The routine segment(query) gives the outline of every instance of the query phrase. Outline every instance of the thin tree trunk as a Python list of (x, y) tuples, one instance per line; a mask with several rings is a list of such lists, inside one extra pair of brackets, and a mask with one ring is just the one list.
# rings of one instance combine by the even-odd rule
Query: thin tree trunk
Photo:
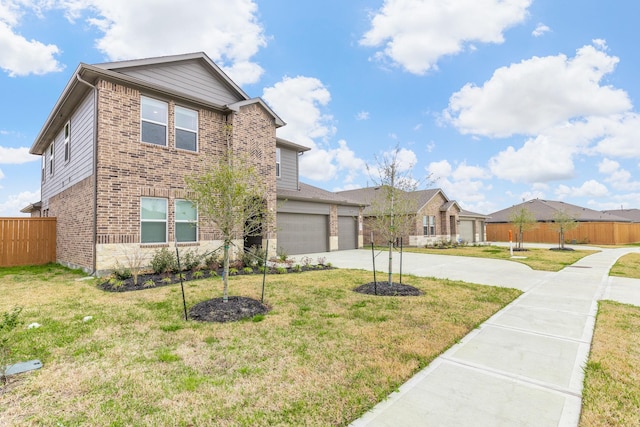
[(229, 242), (225, 240), (224, 244), (223, 261), (223, 302), (228, 302), (228, 286), (229, 264)]
[(391, 241), (389, 241), (389, 256), (388, 275), (388, 285), (391, 286), (392, 284), (392, 256), (393, 242)]

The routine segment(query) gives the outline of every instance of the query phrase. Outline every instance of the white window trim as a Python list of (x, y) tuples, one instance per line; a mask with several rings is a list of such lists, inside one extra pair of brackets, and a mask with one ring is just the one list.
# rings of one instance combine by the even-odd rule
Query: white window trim
[[(175, 148), (181, 150), (189, 152), (193, 152), (197, 153), (199, 150), (199, 134), (198, 130), (199, 126), (199, 111), (189, 108), (176, 105), (174, 108), (174, 128), (185, 131), (195, 133), (196, 139), (196, 145), (195, 150), (191, 150), (183, 148), (179, 148), (177, 145), (177, 138), (175, 135), (178, 133), (174, 133), (174, 138), (176, 139), (175, 144)], [(176, 123), (175, 117), (178, 109), (186, 110), (194, 112), (196, 115), (196, 129), (194, 130), (178, 126)]]
[[(168, 221), (169, 217), (168, 206), (168, 201), (166, 198), (152, 197), (140, 197), (140, 212), (139, 216), (140, 222), (140, 244), (162, 244), (168, 242)], [(148, 242), (142, 243), (142, 222), (165, 222), (165, 242)], [(153, 199), (160, 200), (164, 201), (165, 205), (165, 212), (166, 216), (165, 220), (151, 219), (143, 220), (142, 215), (142, 199)]]
[(41, 181), (44, 183), (46, 180), (46, 161), (47, 163), (46, 156), (46, 152), (42, 154), (41, 169)]
[(49, 171), (49, 175), (52, 176), (54, 175), (55, 159), (55, 141), (52, 141), (49, 147), (49, 166), (50, 170)]
[[(141, 95), (140, 118), (140, 142), (151, 145), (161, 147), (168, 147), (168, 122), (169, 108), (169, 104), (165, 101), (158, 99)], [(153, 101), (160, 102), (166, 104), (166, 110), (165, 121), (164, 123), (156, 121), (143, 118), (142, 109), (142, 99), (148, 99)], [(163, 145), (152, 143), (153, 142), (142, 141), (142, 123), (145, 122), (161, 125), (165, 127), (165, 144)]]
[[(174, 204), (174, 232), (176, 236), (176, 243), (191, 243), (199, 241), (199, 215), (197, 205), (193, 204), (195, 208), (196, 217), (195, 221), (185, 220), (177, 220), (177, 203), (180, 201), (187, 202), (191, 201), (184, 199), (175, 199)], [(184, 224), (184, 223), (191, 224), (195, 224), (195, 240), (187, 242), (177, 242), (177, 223)]]
[(70, 121), (68, 121), (63, 128), (63, 133), (64, 143), (63, 141), (64, 152), (65, 160), (64, 158), (65, 163), (69, 162), (70, 160), (70, 127)]
[(276, 150), (276, 177), (279, 178), (280, 178), (282, 174), (281, 167), (281, 149), (277, 147)]

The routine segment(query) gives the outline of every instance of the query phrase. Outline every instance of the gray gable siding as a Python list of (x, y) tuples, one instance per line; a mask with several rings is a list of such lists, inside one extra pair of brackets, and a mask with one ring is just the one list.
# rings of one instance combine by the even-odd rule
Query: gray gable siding
[(47, 209), (49, 198), (63, 191), (93, 174), (93, 156), (94, 152), (93, 139), (95, 130), (94, 121), (94, 92), (91, 91), (72, 114), (70, 120), (70, 157), (67, 163), (64, 159), (64, 148), (63, 144), (64, 138), (63, 127), (59, 130), (55, 137), (54, 156), (54, 172), (52, 177), (49, 167), (49, 148), (43, 155), (46, 162), (45, 175), (45, 181), (42, 185), (42, 192), (41, 199), (43, 203), (43, 209)]
[(122, 69), (117, 71), (127, 75), (166, 88), (182, 92), (190, 96), (200, 98), (221, 106), (234, 103), (243, 100), (233, 93), (225, 83), (214, 75), (196, 60), (174, 63), (156, 65), (151, 65), (144, 67), (138, 67), (130, 69)]
[(283, 147), (278, 147), (281, 151), (281, 161), (280, 170), (281, 176), (277, 180), (277, 189), (294, 190), (298, 190), (298, 156), (297, 151), (288, 149)]
[(330, 215), (330, 205), (325, 203), (318, 203), (294, 200), (279, 200), (278, 212), (289, 213), (319, 214)]

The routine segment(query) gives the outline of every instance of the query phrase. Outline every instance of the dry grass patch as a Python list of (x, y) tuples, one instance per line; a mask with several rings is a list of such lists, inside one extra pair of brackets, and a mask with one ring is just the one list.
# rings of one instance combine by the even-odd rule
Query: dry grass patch
[(508, 260), (518, 262), (527, 265), (535, 270), (550, 271), (559, 271), (586, 256), (598, 252), (589, 250), (566, 250), (562, 251), (536, 248), (527, 248), (525, 243), (525, 251), (514, 252), (514, 256), (527, 257), (523, 259), (511, 258), (509, 247), (495, 246), (461, 246), (441, 249), (433, 248), (404, 248), (405, 251), (431, 254), (476, 257)]
[(640, 333), (640, 307), (608, 301), (600, 301), (594, 337), (590, 355), (585, 372), (585, 378), (583, 394), (583, 405), (580, 422), (580, 427), (603, 426), (640, 426)]
[[(58, 267), (50, 267), (50, 272), (18, 272), (3, 275), (0, 269), (0, 287), (9, 298), (0, 299), (0, 313), (17, 304), (23, 307), (22, 324), (11, 336), (15, 355), (20, 360), (39, 358), (45, 363), (42, 370), (15, 377), (0, 398), (0, 418), (9, 425), (175, 425), (179, 426), (238, 425), (346, 425), (381, 400), (447, 348), (520, 294), (518, 290), (497, 288), (449, 281), (410, 277), (405, 280), (425, 293), (417, 297), (383, 297), (353, 293), (352, 288), (371, 280), (371, 273), (348, 270), (322, 271), (267, 277), (266, 303), (273, 308), (267, 315), (229, 324), (184, 322), (179, 285), (122, 293), (106, 293), (95, 288), (95, 281), (78, 281), (79, 275)], [(208, 279), (185, 283), (189, 306), (222, 293), (220, 279)], [(231, 279), (230, 293), (260, 299), (261, 277), (242, 276)], [(30, 322), (40, 322), (41, 328), (25, 329)], [(86, 315), (94, 316), (90, 322), (82, 322)]]
[(632, 278), (640, 278), (640, 254), (636, 253), (631, 253), (620, 257), (611, 269), (609, 273), (612, 276), (616, 276)]

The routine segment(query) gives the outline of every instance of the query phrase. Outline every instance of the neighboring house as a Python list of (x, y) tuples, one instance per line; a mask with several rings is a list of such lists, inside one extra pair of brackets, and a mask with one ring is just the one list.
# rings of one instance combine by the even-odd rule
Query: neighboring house
[[(184, 177), (201, 172), (212, 159), (218, 159), (229, 144), (233, 152), (248, 156), (258, 169), (269, 189), (264, 199), (269, 209), (277, 209), (276, 188), (281, 182), (297, 178), (297, 154), (307, 149), (285, 141), (276, 142), (276, 129), (285, 123), (259, 98), (251, 98), (203, 53), (190, 54), (90, 65), (80, 63), (67, 84), (29, 151), (42, 156), (41, 179), (41, 200), (24, 209), (34, 216), (57, 216), (57, 256), (60, 263), (98, 273), (112, 269), (117, 261), (123, 262), (125, 255), (140, 251), (148, 256), (159, 248), (179, 246), (195, 249), (202, 253), (218, 248), (222, 235), (213, 225), (200, 221), (197, 208), (188, 201)], [(260, 238), (277, 247), (278, 232)], [(279, 229), (286, 229), (286, 224), (278, 224)]]
[(279, 252), (289, 254), (300, 254), (359, 248), (363, 246), (362, 225), (362, 212), (363, 204), (340, 195), (306, 184), (299, 182), (298, 160), (309, 148), (278, 138), (276, 175), (278, 204), (277, 213), (277, 248)]
[[(413, 218), (413, 226), (408, 235), (402, 236), (404, 246), (422, 246), (443, 241), (456, 241), (460, 238), (459, 227), (462, 218), (460, 214), (462, 210), (456, 201), (450, 200), (440, 188), (409, 192), (413, 206), (407, 214)], [(357, 201), (368, 206), (363, 210), (364, 222), (364, 238), (370, 243), (372, 235), (375, 244), (387, 244), (371, 228), (372, 217), (376, 199), (382, 195), (379, 187), (367, 187), (365, 188), (337, 192), (338, 195)], [(467, 216), (466, 219), (475, 223), (477, 221), (482, 222), (482, 216)], [(479, 237), (485, 233), (479, 231), (480, 225), (476, 225), (478, 232), (474, 231)]]
[(636, 242), (640, 240), (640, 224), (634, 222), (631, 218), (623, 216), (620, 211), (599, 211), (559, 201), (533, 199), (490, 214), (487, 223), (487, 238), (491, 241), (508, 241), (509, 230), (515, 231), (514, 227), (510, 220), (513, 213), (525, 208), (530, 211), (538, 224), (535, 228), (524, 233), (524, 242), (551, 243), (558, 243), (559, 234), (555, 228), (554, 221), (557, 214), (562, 212), (568, 215), (578, 223), (576, 228), (565, 233), (565, 240), (577, 243), (612, 244), (620, 244)]
[(463, 241), (469, 243), (481, 243), (486, 241), (486, 222), (489, 216), (469, 211), (462, 209), (459, 214), (459, 238)]
[(626, 218), (627, 219), (634, 223), (640, 223), (640, 209), (621, 209), (619, 210), (606, 210), (602, 212), (604, 213), (614, 215), (618, 217)]

